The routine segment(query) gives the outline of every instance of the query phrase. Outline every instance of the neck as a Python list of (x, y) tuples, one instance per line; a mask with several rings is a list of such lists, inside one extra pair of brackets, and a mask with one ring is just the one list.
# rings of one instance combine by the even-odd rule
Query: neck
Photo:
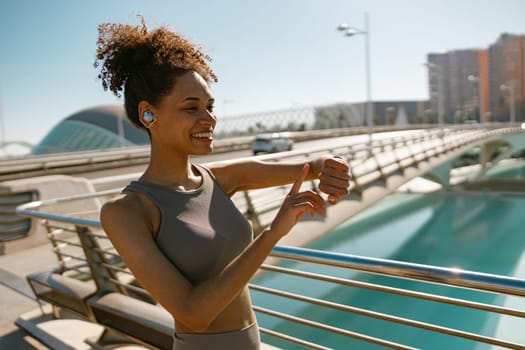
[(146, 181), (164, 185), (181, 189), (189, 189), (193, 188), (200, 183), (199, 175), (193, 172), (189, 156), (187, 155), (159, 153), (152, 150), (150, 157), (150, 161), (145, 171), (141, 177), (141, 179)]

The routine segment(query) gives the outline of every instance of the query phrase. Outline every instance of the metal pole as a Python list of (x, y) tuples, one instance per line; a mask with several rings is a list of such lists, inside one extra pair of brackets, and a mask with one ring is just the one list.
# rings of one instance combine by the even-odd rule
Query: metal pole
[(365, 23), (365, 30), (364, 28), (366, 38), (365, 39), (366, 68), (366, 85), (367, 111), (366, 115), (369, 141), (371, 143), (372, 141), (373, 125), (373, 108), (371, 98), (371, 80), (370, 57), (370, 37), (369, 20), (368, 13), (365, 13), (364, 17)]
[(352, 36), (357, 34), (361, 34), (365, 35), (365, 48), (366, 82), (366, 104), (364, 116), (366, 120), (367, 126), (369, 144), (372, 142), (373, 126), (373, 105), (371, 95), (371, 76), (370, 53), (370, 30), (368, 13), (365, 11), (364, 18), (364, 30), (349, 26), (345, 23), (340, 24), (338, 28), (336, 28), (340, 31), (346, 31), (346, 36)]

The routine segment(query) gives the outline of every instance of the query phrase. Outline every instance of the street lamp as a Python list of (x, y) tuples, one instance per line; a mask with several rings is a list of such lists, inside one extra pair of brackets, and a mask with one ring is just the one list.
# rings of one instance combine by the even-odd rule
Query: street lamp
[(429, 75), (433, 73), (436, 77), (437, 83), (436, 89), (438, 122), (441, 127), (444, 123), (444, 103), (443, 98), (444, 94), (443, 83), (443, 76), (442, 78), (443, 72), (441, 66), (431, 62), (426, 62), (422, 64), (429, 68)]
[(368, 13), (365, 13), (364, 18), (364, 22), (365, 26), (363, 30), (350, 26), (345, 23), (339, 25), (337, 29), (340, 31), (345, 32), (346, 36), (350, 37), (361, 34), (365, 36), (365, 49), (366, 71), (366, 118), (368, 133), (369, 142), (371, 143), (372, 139), (373, 127), (373, 110), (371, 98), (371, 84), (370, 61), (370, 34)]
[(484, 114), (483, 103), (480, 78), (474, 75), (469, 75), (468, 77), (468, 81), (476, 85), (477, 86), (478, 98), (479, 118), (480, 123), (484, 123)]
[(500, 85), (500, 90), (504, 92), (508, 92), (509, 94), (510, 114), (510, 122), (515, 124), (516, 120), (515, 110), (514, 91), (514, 87), (512, 83), (507, 83), (509, 84), (504, 84)]

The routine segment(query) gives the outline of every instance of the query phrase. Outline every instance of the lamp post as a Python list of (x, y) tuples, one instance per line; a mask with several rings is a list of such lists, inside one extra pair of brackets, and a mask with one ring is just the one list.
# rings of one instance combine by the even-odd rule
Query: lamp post
[(371, 83), (370, 60), (370, 37), (369, 20), (368, 13), (365, 13), (364, 18), (364, 30), (359, 29), (355, 27), (350, 26), (345, 23), (340, 24), (337, 29), (340, 31), (344, 32), (346, 36), (351, 37), (355, 35), (361, 34), (365, 36), (365, 49), (366, 71), (366, 119), (368, 134), (370, 144), (372, 140), (373, 126), (373, 108), (371, 98)]
[(478, 98), (479, 119), (480, 123), (484, 123), (484, 109), (483, 105), (482, 92), (480, 78), (474, 75), (469, 75), (468, 77), (468, 81), (476, 85), (477, 86)]
[(516, 117), (515, 113), (516, 113), (515, 109), (514, 92), (514, 87), (512, 83), (507, 83), (509, 84), (504, 84), (500, 85), (500, 90), (504, 92), (508, 92), (509, 94), (510, 114), (510, 120), (511, 124), (516, 122)]
[(427, 67), (429, 71), (430, 76), (433, 72), (436, 77), (437, 83), (436, 89), (437, 105), (438, 125), (441, 126), (444, 124), (444, 114), (443, 109), (444, 111), (443, 90), (443, 81), (442, 76), (443, 72), (441, 66), (431, 62), (427, 62), (423, 64)]

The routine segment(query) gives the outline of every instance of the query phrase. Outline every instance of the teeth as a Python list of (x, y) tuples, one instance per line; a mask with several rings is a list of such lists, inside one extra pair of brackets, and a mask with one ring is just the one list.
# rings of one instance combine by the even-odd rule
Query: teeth
[(198, 138), (210, 138), (212, 137), (212, 133), (210, 132), (205, 132), (201, 133), (194, 134), (191, 136)]

